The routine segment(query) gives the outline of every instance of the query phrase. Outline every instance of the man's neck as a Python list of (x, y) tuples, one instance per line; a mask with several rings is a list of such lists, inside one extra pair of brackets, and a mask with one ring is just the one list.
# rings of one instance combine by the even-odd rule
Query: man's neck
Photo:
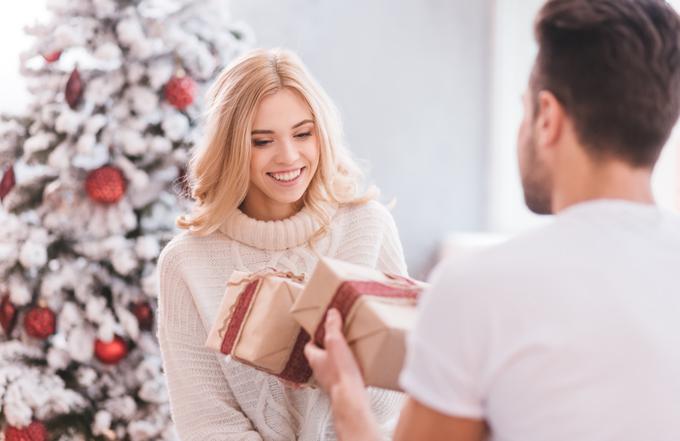
[(553, 213), (557, 213), (573, 205), (583, 202), (600, 199), (610, 199), (623, 200), (645, 204), (655, 204), (651, 186), (651, 178), (652, 170), (648, 168), (633, 168), (629, 165), (621, 161), (607, 161), (598, 163), (591, 163), (568, 175), (557, 177), (553, 193), (552, 203)]

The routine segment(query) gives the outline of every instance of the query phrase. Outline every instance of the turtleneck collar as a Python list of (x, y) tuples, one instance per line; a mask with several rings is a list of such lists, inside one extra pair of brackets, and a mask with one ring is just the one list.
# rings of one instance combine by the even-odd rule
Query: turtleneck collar
[[(288, 218), (280, 220), (266, 221), (257, 220), (248, 216), (239, 209), (235, 209), (226, 219), (218, 230), (232, 239), (252, 247), (265, 250), (283, 250), (297, 247), (305, 244), (322, 226), (321, 221), (314, 216), (309, 208), (305, 206), (300, 211)], [(328, 204), (327, 211), (332, 218), (337, 209)]]

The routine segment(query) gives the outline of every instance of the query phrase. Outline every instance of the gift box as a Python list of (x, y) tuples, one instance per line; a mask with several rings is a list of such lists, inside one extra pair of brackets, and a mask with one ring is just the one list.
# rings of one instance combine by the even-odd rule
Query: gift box
[(404, 362), (406, 346), (406, 334), (413, 328), (416, 318), (416, 307), (419, 296), (427, 284), (400, 276), (383, 273), (377, 270), (327, 258), (321, 258), (302, 292), (294, 303), (291, 312), (294, 318), (312, 337), (316, 344), (322, 347), (325, 333), (324, 323), (327, 311), (332, 308), (337, 308), (343, 318), (345, 336), (364, 375), (364, 380), (367, 385), (399, 391), (398, 378)]
[(309, 340), (309, 336), (292, 317), (289, 311), (296, 298), (302, 290), (302, 276), (272, 271), (268, 271), (252, 274), (236, 271), (231, 275), (215, 321), (206, 341), (206, 346), (256, 368), (277, 376), (286, 381), (298, 384), (303, 384), (310, 380), (312, 372), (304, 356), (304, 346)]

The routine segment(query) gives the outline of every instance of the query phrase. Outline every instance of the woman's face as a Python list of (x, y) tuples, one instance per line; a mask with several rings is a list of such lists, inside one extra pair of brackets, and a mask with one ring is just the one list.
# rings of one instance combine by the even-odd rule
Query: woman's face
[(278, 91), (263, 98), (256, 109), (251, 136), (250, 184), (242, 209), (249, 216), (262, 220), (282, 219), (291, 216), (301, 208), (302, 198), (316, 171), (319, 159), (319, 145), (312, 113), (303, 97), (295, 89), (283, 88)]

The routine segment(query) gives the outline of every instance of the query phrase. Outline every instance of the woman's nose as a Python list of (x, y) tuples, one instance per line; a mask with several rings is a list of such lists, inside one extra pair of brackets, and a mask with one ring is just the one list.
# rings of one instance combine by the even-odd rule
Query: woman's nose
[(279, 163), (290, 164), (294, 163), (299, 159), (300, 155), (297, 147), (292, 140), (285, 140), (279, 144), (279, 150), (277, 153), (277, 160)]

